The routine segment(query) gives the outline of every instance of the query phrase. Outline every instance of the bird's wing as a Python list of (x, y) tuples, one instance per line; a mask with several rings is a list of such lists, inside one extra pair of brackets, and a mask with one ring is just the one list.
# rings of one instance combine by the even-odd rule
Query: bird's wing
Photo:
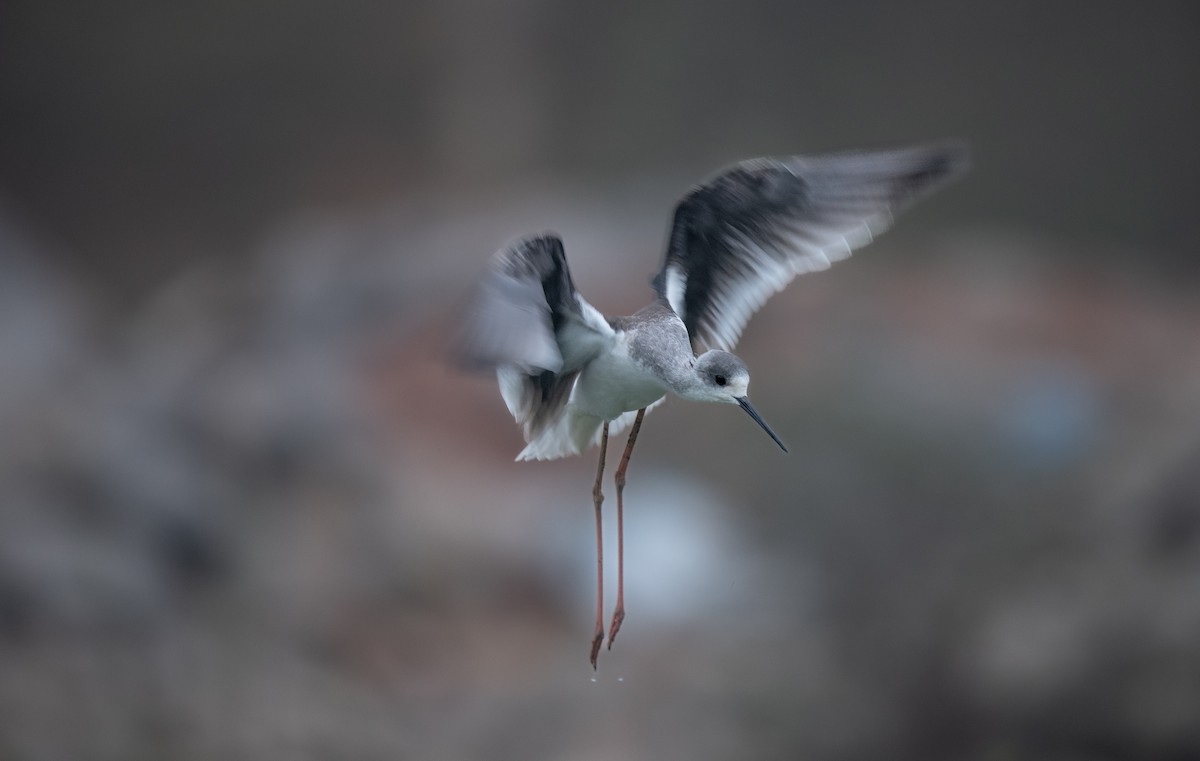
[(498, 251), (493, 261), (458, 340), (456, 350), (460, 359), (474, 368), (497, 368), (503, 397), (514, 418), (523, 426), (526, 440), (536, 437), (562, 411), (580, 368), (613, 343), (617, 335), (602, 314), (579, 295), (574, 286), (559, 237), (553, 234), (542, 234), (521, 239)]
[(926, 194), (962, 173), (969, 162), (964, 143), (944, 142), (887, 151), (755, 159), (738, 163), (693, 189), (677, 205), (664, 264), (652, 283), (658, 293), (684, 321), (692, 340), (717, 349), (732, 350), (751, 315), (798, 274), (826, 268), (890, 227), (895, 215)]

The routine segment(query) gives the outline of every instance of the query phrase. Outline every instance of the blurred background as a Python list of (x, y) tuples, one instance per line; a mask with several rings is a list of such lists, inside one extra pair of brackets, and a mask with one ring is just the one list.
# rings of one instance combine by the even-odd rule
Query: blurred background
[[(1200, 755), (1200, 118), (1200, 14), (1193, 3), (778, 3), (450, 1), (393, 3), (89, 4), (7, 2), (0, 6), (0, 757), (7, 759), (394, 758), (435, 759), (1186, 759)], [(626, 491), (627, 618), (616, 648), (588, 667), (594, 582), (591, 488), (595, 455), (547, 463), (512, 463), (522, 443), (491, 378), (457, 375), (442, 350), (490, 255), (514, 236), (551, 228), (564, 237), (578, 287), (602, 312), (626, 315), (648, 302), (673, 204), (692, 182), (741, 157), (892, 145), (951, 135), (973, 142), (974, 173), (910, 211), (883, 239), (829, 271), (801, 278), (756, 316), (738, 348), (752, 371), (754, 403), (792, 449), (786, 457), (739, 411), (672, 401), (646, 419)]]

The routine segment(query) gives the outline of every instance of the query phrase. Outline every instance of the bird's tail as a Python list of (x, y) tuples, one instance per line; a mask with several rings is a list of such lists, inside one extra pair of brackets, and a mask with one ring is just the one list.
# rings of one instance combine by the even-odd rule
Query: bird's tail
[[(520, 461), (527, 460), (549, 460), (579, 454), (599, 443), (604, 420), (599, 417), (579, 413), (568, 406), (557, 419), (529, 442), (516, 459)], [(636, 416), (636, 411), (629, 411), (609, 422), (609, 436), (615, 436), (631, 426)], [(652, 410), (664, 401), (665, 397), (650, 405), (646, 411)]]

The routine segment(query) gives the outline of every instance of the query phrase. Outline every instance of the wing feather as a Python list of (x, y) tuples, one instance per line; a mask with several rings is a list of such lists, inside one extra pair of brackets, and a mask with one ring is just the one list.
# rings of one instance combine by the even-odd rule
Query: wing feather
[(664, 264), (654, 281), (656, 291), (684, 321), (692, 340), (710, 348), (732, 350), (752, 314), (797, 275), (830, 267), (889, 228), (897, 213), (962, 173), (968, 163), (966, 147), (960, 142), (943, 142), (887, 151), (742, 161), (688, 192), (676, 208)]
[(615, 332), (604, 317), (576, 291), (559, 237), (549, 233), (522, 238), (501, 249), (492, 259), (491, 266), (456, 343), (456, 353), (467, 366), (496, 369), (504, 402), (522, 428), (527, 442), (539, 436), (561, 414), (580, 369), (615, 340)]

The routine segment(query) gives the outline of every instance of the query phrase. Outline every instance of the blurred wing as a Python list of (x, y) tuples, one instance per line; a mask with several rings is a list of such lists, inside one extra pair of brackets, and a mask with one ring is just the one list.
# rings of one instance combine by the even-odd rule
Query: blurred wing
[(677, 206), (664, 265), (653, 281), (656, 291), (684, 321), (692, 340), (713, 348), (731, 351), (753, 313), (798, 274), (826, 268), (867, 243), (890, 226), (895, 215), (926, 194), (964, 172), (968, 162), (965, 144), (948, 142), (888, 151), (774, 159), (755, 159), (739, 163), (689, 192)]
[(526, 440), (538, 435), (565, 405), (580, 368), (615, 341), (615, 332), (604, 317), (576, 292), (559, 238), (551, 233), (520, 239), (497, 252), (458, 340), (455, 353), (470, 367), (497, 369), (502, 395), (511, 413), (524, 428)]

